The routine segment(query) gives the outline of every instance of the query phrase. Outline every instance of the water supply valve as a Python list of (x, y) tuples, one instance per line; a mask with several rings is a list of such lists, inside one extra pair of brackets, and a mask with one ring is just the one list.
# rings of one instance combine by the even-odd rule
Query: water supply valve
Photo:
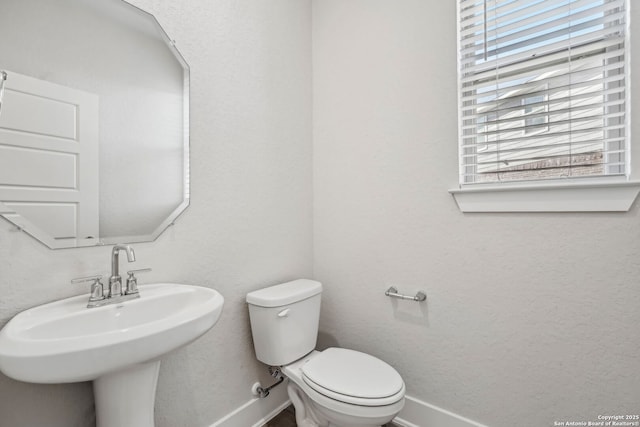
[(282, 373), (279, 367), (273, 367), (269, 366), (268, 370), (271, 376), (277, 379), (277, 382), (266, 388), (262, 387), (259, 382), (254, 383), (252, 387), (252, 394), (257, 396), (260, 398), (266, 398), (269, 394), (271, 390), (280, 384), (285, 380), (285, 376)]

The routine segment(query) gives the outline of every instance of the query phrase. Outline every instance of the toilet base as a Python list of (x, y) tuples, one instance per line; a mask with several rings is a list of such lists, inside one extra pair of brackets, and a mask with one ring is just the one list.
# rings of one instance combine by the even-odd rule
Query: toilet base
[(289, 382), (287, 386), (287, 391), (290, 399), (295, 409), (296, 423), (298, 427), (328, 427), (328, 421), (324, 423), (321, 421), (313, 409), (309, 404), (308, 399), (301, 389), (291, 382)]

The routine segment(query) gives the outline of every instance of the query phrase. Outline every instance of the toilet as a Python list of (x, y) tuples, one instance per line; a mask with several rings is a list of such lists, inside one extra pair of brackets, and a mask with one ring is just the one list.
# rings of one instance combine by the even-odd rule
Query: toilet
[(335, 347), (320, 351), (315, 350), (317, 338), (321, 300), (322, 286), (318, 281), (299, 279), (293, 281), (261, 289), (247, 294), (246, 300), (248, 304), (255, 351), (258, 360), (268, 365), (279, 367), (288, 380), (288, 395), (294, 405), (297, 427), (378, 427), (392, 420), (404, 406), (405, 384), (398, 372), (384, 361), (362, 352)]

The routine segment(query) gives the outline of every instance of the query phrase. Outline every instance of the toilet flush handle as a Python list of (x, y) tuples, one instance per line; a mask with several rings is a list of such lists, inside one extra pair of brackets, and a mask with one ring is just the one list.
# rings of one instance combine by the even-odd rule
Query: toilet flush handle
[(279, 312), (277, 316), (281, 318), (288, 317), (288, 316), (290, 309), (288, 308)]

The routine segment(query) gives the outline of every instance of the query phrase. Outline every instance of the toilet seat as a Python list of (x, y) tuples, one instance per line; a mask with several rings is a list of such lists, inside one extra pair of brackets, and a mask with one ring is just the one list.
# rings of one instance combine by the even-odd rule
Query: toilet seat
[(335, 400), (346, 403), (363, 406), (383, 406), (392, 404), (403, 398), (405, 389), (404, 382), (395, 369), (383, 361), (365, 353), (341, 348), (329, 348), (306, 362), (301, 368), (302, 378), (306, 385), (318, 393)]

